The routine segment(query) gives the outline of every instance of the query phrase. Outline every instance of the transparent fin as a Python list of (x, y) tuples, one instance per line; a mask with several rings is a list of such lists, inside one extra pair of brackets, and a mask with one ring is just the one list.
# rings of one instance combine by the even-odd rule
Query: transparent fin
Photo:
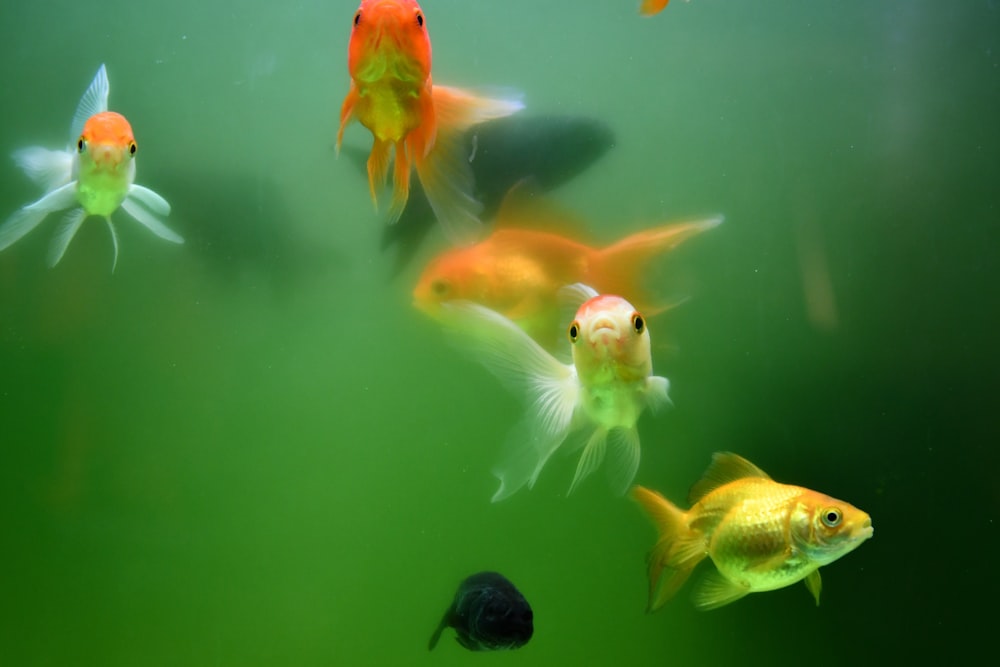
[(691, 488), (689, 494), (689, 500), (692, 505), (712, 491), (730, 482), (746, 478), (756, 478), (771, 479), (766, 473), (752, 463), (740, 456), (730, 452), (715, 452), (712, 461), (704, 474)]
[(168, 202), (160, 195), (148, 188), (132, 183), (129, 188), (128, 196), (143, 205), (156, 215), (165, 216), (169, 215), (171, 208)]
[(76, 202), (76, 182), (72, 181), (47, 194), (39, 200), (22, 208), (9, 217), (5, 223), (0, 227), (0, 250), (7, 248), (35, 228), (50, 213), (68, 208)]
[(491, 472), (500, 480), (500, 486), (491, 499), (492, 502), (499, 502), (511, 496), (525, 486), (532, 489), (541, 471), (551, 456), (560, 446), (565, 438), (565, 433), (549, 433), (539, 430), (533, 417), (529, 415), (518, 423), (508, 435), (503, 447), (503, 456)]
[(133, 199), (129, 194), (122, 203), (121, 207), (130, 215), (159, 237), (171, 242), (180, 244), (184, 243), (184, 239), (178, 234), (170, 229), (162, 222)]
[(105, 217), (105, 218), (113, 244), (113, 257), (112, 274), (115, 270), (119, 253), (119, 245), (118, 236), (115, 228), (110, 216)]
[(820, 602), (820, 596), (822, 588), (822, 583), (821, 576), (818, 569), (810, 573), (804, 580), (805, 585), (814, 598), (816, 606), (819, 606)]
[(705, 611), (718, 608), (736, 601), (750, 593), (750, 589), (731, 582), (716, 571), (708, 573), (702, 577), (694, 591), (693, 600), (696, 607), (700, 610)]
[(483, 208), (473, 195), (475, 185), (464, 135), (466, 129), (484, 121), (509, 115), (523, 108), (523, 104), (518, 100), (489, 99), (457, 88), (435, 85), (432, 90), (436, 127), (433, 145), (428, 145), (426, 155), (411, 155), (426, 196), (447, 237), (457, 245), (470, 245), (484, 234), (478, 215)]
[(612, 491), (620, 495), (624, 495), (633, 482), (639, 466), (641, 453), (640, 442), (638, 431), (634, 428), (618, 428), (612, 430), (608, 437), (609, 460), (608, 471), (608, 478)]
[(94, 115), (108, 110), (109, 82), (104, 64), (102, 63), (93, 80), (81, 99), (72, 120), (70, 135), (70, 144), (75, 145), (81, 134), (86, 121)]
[(591, 434), (582, 450), (575, 473), (568, 492), (570, 495), (578, 484), (600, 466), (604, 459), (608, 432), (605, 428), (597, 428)]
[(72, 240), (87, 216), (86, 211), (82, 208), (77, 208), (67, 213), (63, 218), (58, 227), (55, 235), (50, 245), (47, 259), (48, 267), (55, 267), (61, 260), (69, 245)]
[(653, 413), (668, 405), (672, 405), (672, 401), (668, 394), (670, 384), (667, 378), (660, 376), (650, 376), (646, 382), (645, 396), (647, 403)]
[(30, 180), (43, 188), (45, 192), (49, 192), (69, 183), (72, 179), (73, 154), (67, 151), (50, 150), (40, 147), (28, 147), (14, 152), (12, 156), (17, 166), (23, 170)]

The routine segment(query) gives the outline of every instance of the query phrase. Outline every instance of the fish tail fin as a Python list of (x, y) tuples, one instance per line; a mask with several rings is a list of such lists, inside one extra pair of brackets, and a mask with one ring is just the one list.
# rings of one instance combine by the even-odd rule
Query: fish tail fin
[(675, 248), (686, 240), (719, 225), (723, 220), (722, 215), (701, 220), (663, 225), (638, 232), (596, 252), (595, 271), (599, 273), (604, 292), (621, 295), (635, 302), (649, 316), (667, 309), (669, 305), (653, 303), (655, 298), (645, 293), (639, 282), (646, 273), (646, 268), (651, 260)]
[(509, 115), (523, 108), (523, 104), (516, 100), (492, 99), (453, 87), (434, 85), (432, 89), (435, 124), (434, 137), (423, 137), (415, 132), (410, 140), (411, 157), (429, 202), (446, 235), (455, 243), (465, 245), (476, 241), (482, 231), (478, 216), (482, 207), (474, 195), (474, 180), (464, 139), (464, 133), (469, 127), (488, 120)]
[(428, 650), (431, 651), (436, 647), (445, 628), (449, 626), (450, 608), (445, 614), (430, 638), (428, 644)]
[(404, 141), (395, 143), (394, 160), (393, 191), (392, 199), (389, 211), (388, 224), (393, 224), (398, 221), (406, 205), (409, 196), (411, 167), (407, 147)]
[(649, 591), (648, 612), (656, 611), (682, 587), (696, 566), (707, 554), (704, 536), (698, 531), (689, 527), (688, 514), (656, 492), (636, 485), (632, 490), (632, 496), (650, 517), (658, 531), (659, 537), (648, 558)]
[(370, 192), (376, 211), (378, 207), (378, 189), (384, 186), (387, 179), (390, 159), (392, 152), (393, 143), (376, 137), (374, 140), (367, 164)]
[(24, 206), (9, 217), (0, 227), (0, 250), (5, 249), (16, 242), (35, 228), (51, 213), (68, 208), (76, 202), (76, 181), (71, 181), (50, 192), (34, 203)]
[(481, 305), (469, 302), (445, 302), (442, 308), (441, 319), (455, 345), (463, 349), (500, 379), (508, 388), (527, 398), (528, 412), (507, 437), (504, 456), (493, 472), (502, 484), (491, 500), (496, 502), (510, 496), (525, 485), (532, 486), (548, 459), (560, 446), (568, 435), (579, 395), (579, 381), (574, 367), (558, 361), (515, 324), (505, 317)]

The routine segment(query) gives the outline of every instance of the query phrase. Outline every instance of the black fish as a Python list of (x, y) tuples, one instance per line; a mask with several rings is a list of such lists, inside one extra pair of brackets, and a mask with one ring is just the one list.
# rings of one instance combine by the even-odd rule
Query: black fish
[[(567, 116), (535, 116), (515, 114), (476, 125), (465, 132), (465, 141), (475, 182), (474, 195), (484, 205), (479, 217), (485, 221), (493, 217), (507, 192), (517, 183), (527, 180), (541, 192), (555, 188), (582, 172), (614, 145), (614, 134), (607, 124), (596, 119)], [(384, 250), (398, 245), (395, 272), (399, 272), (413, 256), (419, 245), (435, 222), (435, 216), (417, 178), (413, 178), (408, 200), (400, 219), (394, 225), (386, 225), (381, 244)], [(344, 150), (363, 172), (368, 155), (366, 151), (345, 146)]]
[(466, 648), (473, 651), (510, 649), (519, 648), (529, 641), (533, 633), (533, 613), (528, 602), (508, 579), (496, 572), (480, 572), (465, 579), (459, 587), (454, 600), (429, 641), (428, 649), (433, 651), (445, 627), (453, 627), (457, 633), (457, 641)]

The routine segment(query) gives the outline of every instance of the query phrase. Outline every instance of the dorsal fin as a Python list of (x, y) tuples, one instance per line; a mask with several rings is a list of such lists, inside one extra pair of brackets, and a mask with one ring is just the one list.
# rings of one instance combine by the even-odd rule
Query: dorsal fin
[(70, 141), (71, 145), (75, 145), (82, 132), (84, 125), (94, 115), (108, 110), (109, 82), (104, 64), (102, 63), (93, 80), (85, 92), (78, 105), (71, 124)]
[(504, 197), (495, 217), (494, 229), (519, 229), (549, 232), (578, 240), (586, 226), (582, 221), (551, 203), (548, 199), (541, 195), (542, 189), (533, 179), (527, 178), (519, 181), (510, 188)]
[(737, 480), (747, 478), (758, 478), (771, 479), (766, 473), (752, 463), (736, 454), (729, 452), (715, 452), (711, 463), (699, 481), (694, 484), (689, 493), (689, 502), (692, 506), (709, 493), (724, 485)]

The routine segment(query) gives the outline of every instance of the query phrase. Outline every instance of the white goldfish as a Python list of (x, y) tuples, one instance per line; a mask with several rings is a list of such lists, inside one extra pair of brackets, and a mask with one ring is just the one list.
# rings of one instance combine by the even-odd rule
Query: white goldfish
[(461, 345), (469, 349), (487, 368), (516, 390), (527, 393), (530, 411), (508, 438), (506, 458), (493, 470), (501, 485), (491, 500), (499, 501), (512, 495), (525, 485), (533, 486), (543, 466), (573, 432), (584, 443), (569, 492), (603, 463), (609, 442), (614, 451), (614, 465), (609, 474), (614, 490), (624, 494), (636, 474), (641, 453), (636, 423), (643, 410), (669, 402), (667, 378), (652, 375), (649, 334), (643, 316), (621, 296), (599, 295), (586, 285), (578, 284), (562, 290), (564, 294), (586, 299), (567, 331), (572, 347), (573, 363), (562, 364), (509, 319), (483, 306), (469, 302), (446, 303), (446, 320)]
[(0, 228), (0, 250), (6, 249), (36, 227), (51, 213), (72, 208), (62, 221), (49, 248), (48, 263), (53, 267), (60, 261), (73, 237), (88, 216), (104, 217), (110, 231), (114, 247), (113, 271), (118, 258), (118, 237), (110, 215), (120, 207), (159, 237), (174, 243), (183, 243), (183, 238), (169, 228), (157, 217), (169, 215), (170, 206), (161, 196), (149, 189), (134, 183), (136, 144), (132, 129), (125, 117), (108, 109), (109, 82), (103, 63), (79, 103), (71, 125), (71, 147), (61, 151), (32, 146), (15, 152), (13, 158), (32, 180), (44, 187), (46, 193), (41, 199), (18, 210)]

